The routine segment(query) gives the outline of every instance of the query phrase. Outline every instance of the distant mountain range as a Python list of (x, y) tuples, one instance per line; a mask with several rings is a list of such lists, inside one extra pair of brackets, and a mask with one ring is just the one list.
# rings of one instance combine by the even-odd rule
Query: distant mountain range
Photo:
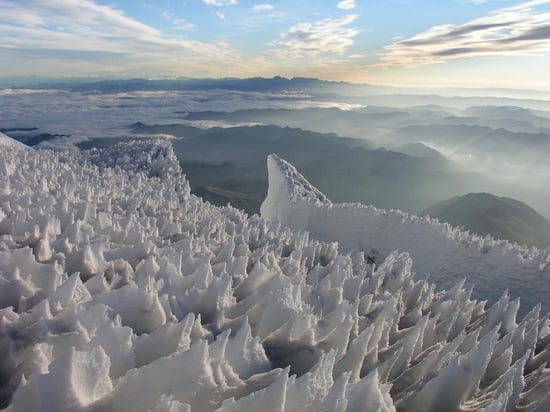
[(298, 90), (309, 91), (313, 90), (330, 92), (349, 93), (365, 92), (373, 90), (396, 90), (385, 86), (373, 86), (366, 84), (353, 84), (344, 82), (330, 81), (301, 77), (288, 78), (276, 76), (272, 78), (256, 77), (243, 79), (239, 78), (207, 78), (199, 79), (195, 78), (153, 79), (136, 78), (130, 79), (54, 79), (14, 79), (3, 86), (42, 88), (51, 88), (82, 92), (95, 91), (103, 93), (112, 93), (138, 91), (159, 91), (166, 90), (175, 91), (212, 90), (261, 91), (283, 91)]
[(402, 149), (412, 154), (374, 147), (368, 140), (343, 137), (333, 134), (324, 134), (295, 128), (272, 126), (260, 126), (200, 129), (178, 124), (148, 125), (142, 123), (134, 125), (133, 131), (139, 135), (168, 134), (181, 138), (172, 140), (173, 147), (190, 182), (192, 190), (217, 204), (230, 203), (240, 208), (245, 200), (247, 212), (256, 212), (267, 191), (267, 173), (264, 160), (270, 153), (276, 153), (290, 160), (301, 169), (306, 177), (333, 199), (340, 202), (360, 202), (374, 205), (381, 208), (398, 209), (416, 213), (438, 200), (455, 195), (458, 191), (488, 190), (489, 184), (484, 184), (485, 178), (476, 174), (458, 171), (453, 163), (434, 150), (421, 145), (408, 145)]
[[(472, 193), (441, 201), (458, 193), (491, 191), (495, 188), (486, 175), (461, 171), (456, 165), (438, 151), (409, 137), (409, 142), (404, 138), (391, 150), (376, 147), (369, 140), (343, 137), (330, 133), (320, 133), (293, 127), (259, 126), (217, 127), (202, 129), (185, 124), (148, 125), (140, 122), (131, 125), (136, 136), (171, 135), (176, 137), (172, 142), (175, 152), (195, 194), (216, 205), (230, 204), (251, 214), (257, 213), (267, 191), (267, 173), (264, 159), (273, 152), (288, 159), (300, 168), (307, 179), (337, 202), (359, 202), (387, 209), (398, 209), (415, 214), (428, 215), (478, 234), (540, 247), (550, 247), (550, 222), (524, 203), (507, 197), (497, 197), (488, 193)], [(496, 151), (497, 140), (503, 146), (511, 141), (505, 138), (489, 140), (491, 129), (477, 126), (446, 126), (432, 126), (440, 131), (439, 139), (451, 141), (457, 127), (479, 132), (472, 138), (478, 146), (488, 146)], [(80, 143), (81, 148), (114, 144), (105, 138)], [(292, 111), (260, 111), (267, 120), (294, 113)], [(205, 112), (190, 118), (205, 120), (219, 119), (220, 113)], [(224, 120), (244, 120), (240, 117), (251, 113), (242, 112), (226, 115)], [(307, 112), (314, 118), (334, 111), (311, 110)], [(531, 144), (542, 144), (543, 135), (536, 135), (529, 138)], [(400, 113), (394, 112), (390, 115), (397, 118)], [(298, 117), (288, 116), (290, 122)], [(547, 151), (540, 149), (541, 157)], [(508, 136), (519, 136), (510, 132)], [(519, 143), (513, 139), (513, 146)], [(427, 128), (418, 127), (419, 131)]]
[(470, 193), (462, 196), (458, 196), (435, 204), (421, 212), (422, 215), (428, 215), (441, 221), (449, 223), (454, 226), (459, 226), (474, 233), (481, 235), (490, 235), (496, 238), (503, 239), (527, 245), (532, 245), (540, 247), (550, 247), (550, 222), (526, 204), (520, 201), (506, 197), (498, 197), (488, 193)]
[[(432, 104), (406, 108), (369, 105), (348, 110), (333, 108), (313, 107), (301, 109), (251, 109), (228, 112), (210, 111), (186, 113), (184, 117), (188, 124), (206, 122), (221, 122), (227, 124), (268, 124), (327, 133), (332, 132), (341, 136), (368, 139), (372, 147), (382, 147), (419, 158), (425, 158), (431, 152), (430, 164), (437, 162), (446, 163), (445, 170), (449, 170), (453, 161), (456, 170), (483, 175), (484, 182), (456, 185), (454, 193), (449, 193), (449, 187), (444, 188), (439, 199), (430, 194), (433, 203), (455, 195), (471, 192), (501, 193), (528, 202), (549, 219), (550, 211), (547, 200), (540, 188), (550, 186), (550, 125), (547, 112), (509, 106), (472, 106), (464, 111)], [(374, 204), (380, 207), (396, 208), (417, 213), (431, 204), (412, 209), (409, 204), (394, 202), (379, 205), (377, 196), (353, 200)], [(410, 192), (423, 184), (416, 183), (402, 188), (403, 196), (416, 196)], [(376, 171), (365, 176), (368, 185), (376, 178)], [(298, 161), (293, 160), (304, 173), (309, 173)], [(334, 199), (331, 189), (322, 188)], [(339, 196), (338, 201), (351, 200)], [(389, 187), (396, 186), (396, 182), (390, 182)], [(449, 179), (449, 186), (456, 183)], [(486, 180), (492, 180), (488, 186)]]
[(475, 96), (482, 97), (509, 97), (531, 99), (544, 99), (548, 98), (548, 92), (537, 90), (497, 88), (453, 88), (445, 87), (425, 88), (381, 85), (361, 83), (351, 83), (340, 81), (328, 81), (315, 78), (303, 77), (286, 78), (281, 76), (268, 77), (236, 78), (194, 78), (182, 77), (162, 79), (134, 78), (101, 78), (97, 77), (71, 78), (51, 78), (16, 76), (0, 78), (0, 87), (11, 88), (23, 88), (46, 89), (51, 88), (75, 91), (98, 91), (104, 93), (155, 90), (209, 90), (270, 91), (278, 90), (283, 91), (296, 90), (337, 93), (353, 96), (369, 93), (386, 94), (403, 94), (452, 96), (458, 98)]

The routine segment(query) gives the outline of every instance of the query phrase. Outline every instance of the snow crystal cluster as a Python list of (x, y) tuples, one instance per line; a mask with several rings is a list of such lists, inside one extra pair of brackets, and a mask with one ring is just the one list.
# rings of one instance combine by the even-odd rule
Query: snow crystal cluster
[[(352, 411), (550, 410), (550, 323), (537, 306), (520, 320), (516, 316), (520, 304), (505, 294), (491, 307), (472, 299), (460, 283), (446, 291), (436, 291), (434, 284), (413, 277), (409, 255), (393, 252), (378, 267), (362, 252), (341, 255), (336, 244), (310, 240), (308, 234), (228, 207), (219, 209), (191, 195), (169, 142), (128, 143), (114, 148), (78, 153), (26, 149), (7, 144), (0, 152), (0, 406), (12, 411)], [(317, 204), (326, 204), (326, 198), (302, 181), (292, 191)], [(268, 201), (265, 209), (278, 207)]]
[(469, 286), (474, 284), (473, 297), (494, 303), (507, 289), (512, 297), (521, 297), (522, 306), (521, 315), (541, 301), (543, 312), (550, 312), (550, 251), (523, 247), (506, 241), (474, 235), (427, 217), (420, 217), (393, 210), (381, 210), (369, 205), (355, 204), (334, 204), (302, 177), (291, 164), (273, 154), (268, 158), (269, 180), (268, 195), (261, 208), (262, 217), (278, 219), (284, 224), (297, 229), (307, 230), (316, 239), (328, 241), (338, 241), (340, 250), (349, 252), (366, 251), (372, 260), (380, 263), (395, 250), (406, 251), (414, 261), (413, 270), (420, 276), (430, 275), (438, 287), (452, 288), (460, 278), (466, 278)]

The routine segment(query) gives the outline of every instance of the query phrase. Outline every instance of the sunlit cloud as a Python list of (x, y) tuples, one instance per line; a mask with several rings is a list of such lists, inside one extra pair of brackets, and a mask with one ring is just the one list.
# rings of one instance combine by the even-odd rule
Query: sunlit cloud
[(484, 17), (472, 20), (460, 25), (445, 25), (435, 26), (424, 32), (407, 39), (399, 41), (385, 47), (387, 51), (380, 59), (380, 67), (402, 66), (411, 67), (435, 63), (441, 63), (451, 59), (480, 56), (519, 55), (531, 54), (550, 50), (550, 13), (536, 10), (537, 6), (549, 4), (550, 0), (536, 0), (497, 10)]
[(328, 18), (312, 23), (299, 23), (293, 26), (287, 31), (281, 34), (280, 40), (274, 43), (282, 48), (280, 53), (290, 57), (317, 56), (323, 53), (327, 53), (344, 54), (354, 43), (353, 39), (358, 33), (357, 29), (349, 26), (357, 17), (357, 15), (351, 14), (338, 19), (332, 19)]
[(88, 0), (52, 0), (40, 2), (29, 0), (6, 0), (0, 2), (0, 24), (5, 24), (32, 27), (47, 27), (56, 26), (56, 20), (63, 20), (67, 29), (85, 25), (92, 26), (112, 25), (109, 32), (120, 32), (128, 30), (134, 30), (139, 33), (145, 33), (151, 35), (158, 34), (158, 30), (127, 17), (120, 11), (110, 7), (98, 5)]
[(205, 4), (210, 5), (222, 7), (223, 6), (229, 6), (238, 4), (238, 1), (236, 0), (202, 0)]
[[(168, 74), (208, 74), (210, 68), (216, 67), (215, 63), (231, 68), (235, 74), (248, 67), (240, 53), (224, 41), (205, 42), (167, 34), (157, 29), (132, 19), (113, 7), (98, 5), (89, 0), (52, 0), (40, 2), (29, 0), (0, 0), (0, 31), (2, 35), (2, 44), (8, 44), (10, 48), (0, 46), (0, 59), (6, 62), (26, 62), (30, 72), (29, 61), (40, 61), (43, 68), (54, 75), (72, 72), (89, 73), (144, 73), (153, 71)], [(186, 29), (190, 28), (191, 24), (166, 13), (163, 18), (172, 19), (172, 23)], [(4, 73), (8, 73), (7, 65), (3, 64)]]
[(252, 9), (253, 11), (258, 12), (263, 12), (270, 11), (274, 9), (274, 6), (270, 4), (257, 4), (252, 7)]
[(352, 9), (356, 7), (355, 0), (342, 0), (338, 2), (337, 7), (344, 10), (348, 10)]

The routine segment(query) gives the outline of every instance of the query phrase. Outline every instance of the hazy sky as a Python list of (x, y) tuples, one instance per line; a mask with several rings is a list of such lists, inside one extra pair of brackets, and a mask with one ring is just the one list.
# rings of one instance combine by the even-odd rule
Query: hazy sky
[(550, 90), (550, 0), (519, 1), (499, 0), (300, 0), (267, 2), (238, 0), (0, 0), (0, 77), (24, 75), (55, 76), (173, 77), (178, 76), (199, 77), (302, 76), (358, 82), (433, 86), (499, 86)]

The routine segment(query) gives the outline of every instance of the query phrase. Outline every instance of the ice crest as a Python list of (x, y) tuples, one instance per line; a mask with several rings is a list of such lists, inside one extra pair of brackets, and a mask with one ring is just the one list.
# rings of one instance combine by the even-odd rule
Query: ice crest
[(5, 147), (12, 147), (27, 150), (32, 150), (31, 148), (8, 136), (3, 133), (0, 132), (0, 146)]
[(550, 311), (550, 267), (547, 262), (550, 251), (524, 247), (505, 241), (479, 236), (465, 232), (427, 217), (420, 217), (395, 210), (384, 210), (368, 205), (346, 203), (342, 204), (333, 204), (301, 176), (291, 164), (273, 155), (268, 160), (269, 182), (268, 194), (262, 206), (261, 213), (263, 217), (279, 220), (283, 225), (308, 231), (315, 239), (326, 241), (337, 241), (342, 252), (364, 251), (374, 261), (380, 263), (395, 250), (406, 251), (414, 261), (412, 269), (420, 276), (429, 275), (440, 288), (449, 288), (462, 278), (466, 278), (468, 286), (474, 285), (473, 297), (494, 302), (507, 290), (514, 298), (521, 297), (521, 315), (541, 301), (545, 312)]

